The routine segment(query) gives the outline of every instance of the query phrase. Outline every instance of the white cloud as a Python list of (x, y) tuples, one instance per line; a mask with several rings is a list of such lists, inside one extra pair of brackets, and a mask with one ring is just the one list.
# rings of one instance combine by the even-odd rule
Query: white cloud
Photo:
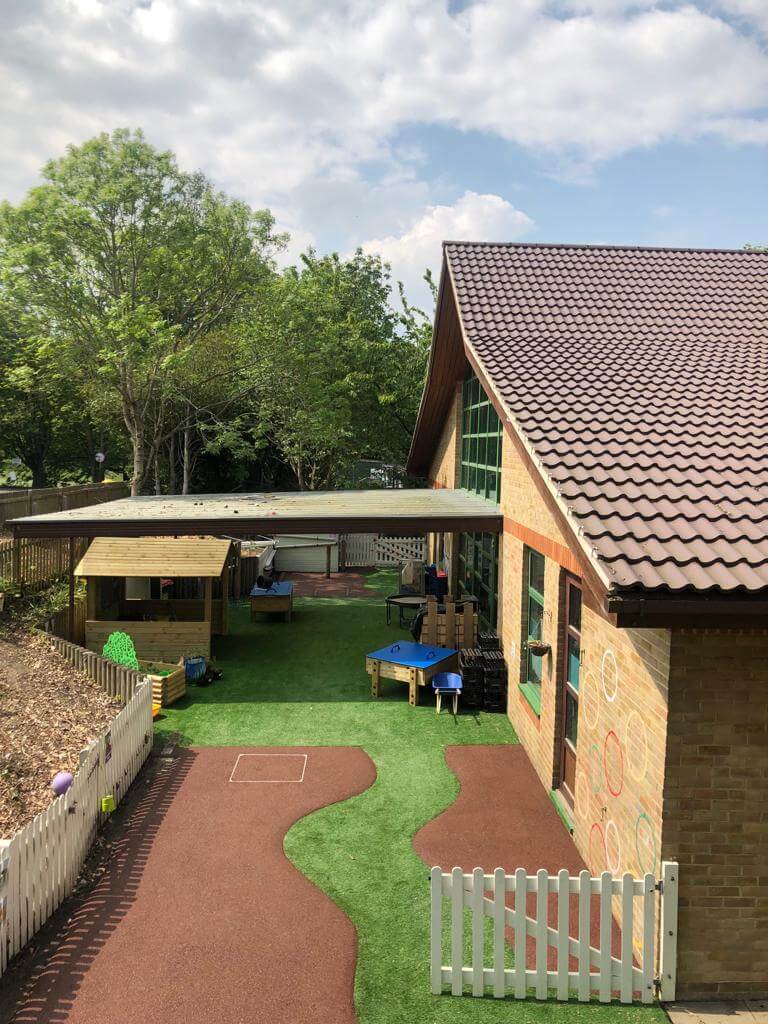
[(403, 233), (365, 241), (362, 246), (367, 252), (379, 254), (392, 265), (394, 279), (403, 281), (409, 301), (426, 309), (430, 309), (431, 297), (422, 277), (426, 269), (431, 269), (437, 279), (441, 264), (443, 240), (494, 241), (513, 241), (531, 232), (536, 227), (532, 219), (500, 196), (467, 191), (452, 205), (429, 206)]
[[(417, 133), (432, 126), (490, 133), (536, 152), (545, 172), (573, 182), (589, 181), (596, 162), (639, 147), (712, 135), (742, 145), (763, 145), (768, 139), (768, 59), (755, 33), (764, 17), (765, 0), (699, 0), (699, 4), (670, 0), (661, 7), (648, 0), (475, 0), (456, 10), (445, 0), (192, 0), (0, 0), (4, 25), (0, 70), (0, 197), (18, 199), (47, 158), (101, 130), (127, 125), (144, 127), (153, 143), (176, 150), (183, 167), (204, 169), (222, 187), (252, 202), (295, 211), (289, 223), (314, 236), (333, 217), (344, 246), (367, 237), (396, 237), (424, 206), (455, 197), (462, 183), (427, 180)], [(405, 146), (397, 134), (407, 126), (412, 140)]]

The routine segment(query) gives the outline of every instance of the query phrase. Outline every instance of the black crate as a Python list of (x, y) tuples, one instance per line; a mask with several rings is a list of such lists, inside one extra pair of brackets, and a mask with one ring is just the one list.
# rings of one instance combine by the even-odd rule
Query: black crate
[(485, 651), (496, 650), (500, 650), (500, 640), (498, 634), (493, 631), (485, 631), (478, 634), (478, 644), (480, 648)]

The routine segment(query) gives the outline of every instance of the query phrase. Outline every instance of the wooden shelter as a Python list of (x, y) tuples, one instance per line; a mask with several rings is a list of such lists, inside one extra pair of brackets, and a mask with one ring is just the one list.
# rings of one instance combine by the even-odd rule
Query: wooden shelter
[(95, 538), (74, 571), (75, 575), (85, 578), (87, 584), (86, 647), (100, 652), (109, 635), (118, 629), (132, 636), (138, 657), (143, 660), (172, 663), (185, 656), (202, 655), (210, 657), (211, 635), (228, 633), (229, 578), (231, 542), (222, 538), (189, 536), (185, 537)]

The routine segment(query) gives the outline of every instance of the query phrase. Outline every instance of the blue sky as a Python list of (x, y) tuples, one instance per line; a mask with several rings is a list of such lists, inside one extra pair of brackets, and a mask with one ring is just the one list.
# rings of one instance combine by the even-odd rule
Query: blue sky
[(37, 179), (41, 164), (70, 144), (119, 126), (142, 127), (155, 145), (174, 149), (183, 168), (204, 170), (219, 187), (257, 206), (269, 206), (292, 237), (285, 259), (291, 262), (307, 244), (347, 252), (359, 245), (388, 259), (414, 300), (428, 298), (420, 279), (425, 265), (438, 270), (442, 238), (728, 247), (768, 241), (765, 189), (768, 166), (768, 0), (628, 0), (257, 0), (0, 0), (0, 195), (16, 202)]

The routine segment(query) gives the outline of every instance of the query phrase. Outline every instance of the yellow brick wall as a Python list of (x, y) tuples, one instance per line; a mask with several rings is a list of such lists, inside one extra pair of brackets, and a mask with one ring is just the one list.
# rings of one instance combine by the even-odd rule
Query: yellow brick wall
[[(431, 487), (453, 488), (458, 486), (460, 470), (459, 426), (461, 411), (461, 390), (458, 389), (453, 399), (442, 430), (439, 442), (432, 460), (427, 478)], [(457, 550), (457, 535), (445, 534), (443, 538), (443, 548), (450, 565), (450, 588), (455, 594), (456, 586), (456, 560), (454, 555)], [(439, 557), (438, 535), (430, 534), (428, 538), (428, 557), (430, 562), (436, 562)]]
[(663, 857), (680, 863), (679, 887), (678, 998), (720, 998), (732, 995), (768, 998), (768, 632), (719, 632), (687, 630), (674, 632), (671, 657), (668, 753), (664, 797)]
[[(661, 629), (618, 629), (602, 611), (589, 589), (583, 584), (582, 649), (573, 839), (592, 873), (610, 869), (613, 873), (659, 871), (661, 859), (661, 824), (666, 732), (666, 713), (671, 633)], [(501, 634), (509, 671), (508, 715), (543, 785), (548, 790), (559, 787), (561, 739), (563, 725), (564, 629), (564, 566), (573, 571), (575, 551), (568, 551), (567, 540), (505, 433), (501, 505), (505, 521), (502, 552)], [(545, 555), (544, 639), (552, 645), (552, 654), (544, 658), (540, 717), (536, 716), (519, 689), (524, 667), (523, 639), (527, 636), (527, 598), (523, 591), (524, 540), (518, 534), (529, 531), (528, 544)]]

